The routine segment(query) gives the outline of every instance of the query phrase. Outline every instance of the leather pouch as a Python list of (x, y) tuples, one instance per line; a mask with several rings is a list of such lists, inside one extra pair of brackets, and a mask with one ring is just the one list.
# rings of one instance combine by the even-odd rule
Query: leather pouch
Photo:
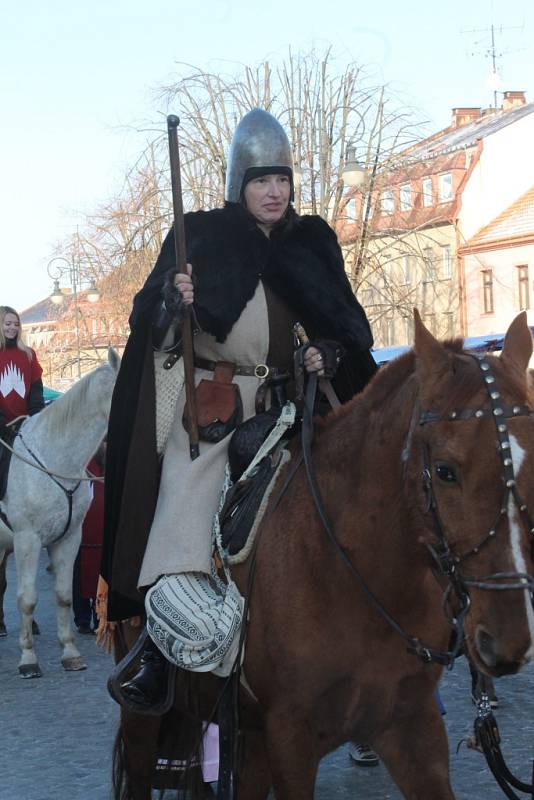
[[(216, 364), (212, 380), (202, 379), (195, 389), (198, 428), (199, 438), (203, 441), (214, 443), (221, 441), (239, 425), (243, 418), (243, 409), (239, 386), (232, 382), (235, 369), (235, 364), (221, 361)], [(183, 420), (184, 429), (188, 430), (187, 404), (184, 409)]]

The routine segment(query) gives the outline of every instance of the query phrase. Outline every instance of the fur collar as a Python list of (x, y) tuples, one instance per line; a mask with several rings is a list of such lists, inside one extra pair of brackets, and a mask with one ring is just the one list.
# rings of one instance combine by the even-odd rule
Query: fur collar
[[(195, 308), (201, 327), (215, 336), (218, 341), (224, 341), (261, 279), (296, 312), (310, 336), (335, 339), (351, 349), (364, 350), (372, 347), (372, 337), (365, 314), (352, 292), (344, 267), (340, 248), (334, 231), (318, 216), (299, 216), (291, 209), (285, 221), (273, 230), (269, 239), (265, 236), (245, 209), (238, 204), (226, 204), (225, 208), (186, 214), (185, 221), (188, 260), (193, 264), (195, 288)], [(165, 274), (174, 268), (174, 240), (172, 230), (165, 240), (158, 262), (137, 299), (131, 321), (133, 326), (160, 294)]]

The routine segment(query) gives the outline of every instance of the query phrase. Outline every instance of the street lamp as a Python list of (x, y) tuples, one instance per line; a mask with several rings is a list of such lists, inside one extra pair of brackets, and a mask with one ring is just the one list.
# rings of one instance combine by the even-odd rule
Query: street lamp
[[(60, 281), (68, 276), (74, 302), (77, 363), (77, 374), (79, 379), (81, 376), (81, 358), (80, 341), (79, 318), (78, 295), (81, 288), (81, 283), (78, 266), (74, 261), (61, 256), (58, 256), (51, 259), (47, 265), (47, 272), (49, 276), (54, 282), (54, 288), (49, 300), (56, 305), (61, 305), (64, 301), (65, 296), (60, 287)], [(89, 302), (93, 303), (99, 301), (100, 295), (93, 280), (86, 295)]]
[(353, 146), (347, 146), (342, 174), (343, 180), (346, 185), (353, 188), (359, 188), (364, 183), (368, 173), (365, 167), (356, 159), (356, 148)]

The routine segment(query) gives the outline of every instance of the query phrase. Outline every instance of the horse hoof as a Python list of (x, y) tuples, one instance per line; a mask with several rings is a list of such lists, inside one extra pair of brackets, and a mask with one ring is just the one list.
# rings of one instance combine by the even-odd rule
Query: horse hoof
[(20, 677), (24, 679), (34, 678), (38, 678), (42, 677), (42, 673), (38, 664), (23, 664), (25, 665), (20, 665), (18, 669)]
[(34, 619), (32, 622), (32, 634), (35, 635), (40, 635), (41, 632), (39, 627), (36, 621)]
[(6, 637), (7, 635), (7, 631), (6, 627), (4, 623), (0, 623), (0, 637)]
[(85, 670), (87, 667), (82, 658), (79, 656), (77, 657), (73, 657), (62, 659), (61, 663), (65, 671), (78, 671)]

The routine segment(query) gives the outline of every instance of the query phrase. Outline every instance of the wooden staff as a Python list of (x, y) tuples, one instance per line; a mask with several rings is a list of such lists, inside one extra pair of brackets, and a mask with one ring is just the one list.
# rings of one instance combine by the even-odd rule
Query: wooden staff
[[(175, 115), (168, 115), (167, 120), (173, 206), (175, 252), (176, 268), (178, 272), (187, 274), (187, 263), (180, 167), (177, 129), (181, 120)], [(190, 453), (191, 461), (199, 457), (199, 441), (195, 391), (193, 341), (191, 319), (191, 306), (187, 305), (185, 309), (185, 315), (182, 325), (182, 338), (187, 410)]]

